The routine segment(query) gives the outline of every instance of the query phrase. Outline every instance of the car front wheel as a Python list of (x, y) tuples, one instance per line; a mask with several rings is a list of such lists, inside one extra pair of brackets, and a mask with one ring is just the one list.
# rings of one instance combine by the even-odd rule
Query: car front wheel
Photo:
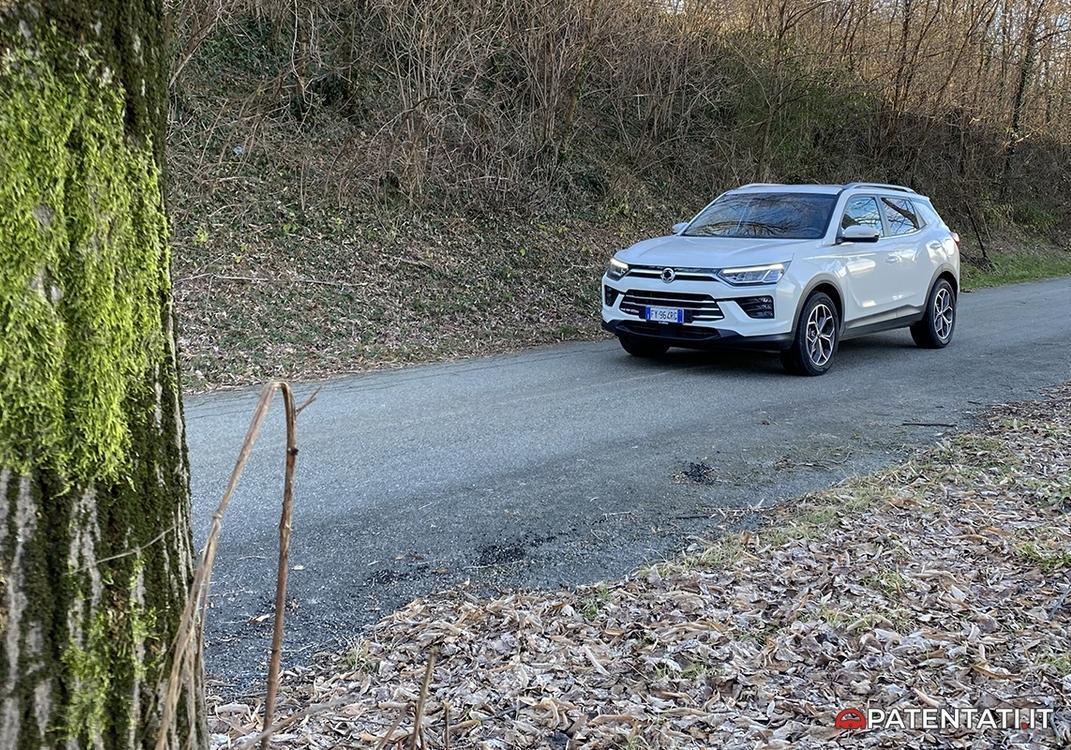
[(923, 319), (909, 328), (913, 338), (918, 347), (932, 349), (943, 348), (950, 343), (955, 329), (956, 319), (956, 294), (951, 284), (945, 279), (939, 279), (931, 289)]
[(814, 292), (807, 298), (800, 315), (791, 347), (780, 355), (786, 370), (794, 374), (813, 376), (822, 375), (830, 368), (839, 343), (839, 322), (836, 305), (828, 295), (822, 292)]
[(657, 357), (665, 354), (669, 347), (667, 344), (653, 340), (643, 339), (622, 335), (618, 337), (622, 347), (628, 354), (636, 357), (645, 358)]

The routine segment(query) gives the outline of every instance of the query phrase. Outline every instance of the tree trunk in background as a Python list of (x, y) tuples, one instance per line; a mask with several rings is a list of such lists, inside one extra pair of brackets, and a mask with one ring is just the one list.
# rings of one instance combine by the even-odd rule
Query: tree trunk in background
[[(160, 188), (166, 107), (162, 0), (62, 0), (22, 2), (0, 4), (0, 345), (0, 748), (133, 748), (153, 745), (172, 643), (192, 573), (188, 475), (171, 306), (168, 231)], [(169, 729), (172, 748), (205, 746), (199, 663), (189, 663), (177, 719)]]
[(1005, 148), (999, 195), (1002, 201), (1007, 197), (1013, 164), (1018, 143), (1021, 137), (1023, 112), (1027, 93), (1033, 74), (1037, 56), (1039, 27), (1042, 16), (1044, 0), (1040, 0), (1035, 11), (1028, 19), (1026, 31), (1026, 40), (1012, 104), (1007, 142)]

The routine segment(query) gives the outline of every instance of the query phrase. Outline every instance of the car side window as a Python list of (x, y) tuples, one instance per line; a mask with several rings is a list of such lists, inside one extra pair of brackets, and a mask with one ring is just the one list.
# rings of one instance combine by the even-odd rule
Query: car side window
[(937, 225), (941, 225), (941, 220), (934, 209), (927, 203), (923, 201), (913, 201), (912, 204), (922, 227), (930, 224)]
[(889, 227), (891, 235), (900, 235), (909, 233), (920, 229), (922, 224), (910, 200), (882, 197), (881, 202), (886, 221)]
[(870, 226), (878, 230), (880, 235), (884, 235), (884, 230), (877, 202), (873, 197), (865, 196), (854, 196), (847, 201), (841, 221), (841, 230), (854, 226)]

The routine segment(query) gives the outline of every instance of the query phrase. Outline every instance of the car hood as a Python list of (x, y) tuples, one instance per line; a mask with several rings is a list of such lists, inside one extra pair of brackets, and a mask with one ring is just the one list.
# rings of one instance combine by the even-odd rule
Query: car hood
[(675, 235), (645, 240), (617, 253), (615, 257), (631, 265), (671, 266), (680, 267), (716, 268), (781, 262), (791, 260), (796, 250), (805, 244), (813, 244), (815, 240), (767, 240), (747, 238), (692, 237)]

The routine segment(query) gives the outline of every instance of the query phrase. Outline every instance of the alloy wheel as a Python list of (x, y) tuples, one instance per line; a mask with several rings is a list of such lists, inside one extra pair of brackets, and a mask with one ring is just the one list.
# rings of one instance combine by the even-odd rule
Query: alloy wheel
[(830, 360), (833, 354), (836, 334), (836, 318), (833, 312), (825, 303), (819, 302), (812, 309), (808, 317), (806, 328), (806, 343), (808, 356), (812, 364), (817, 367), (824, 367)]
[(937, 337), (942, 341), (947, 341), (951, 334), (954, 321), (954, 303), (951, 291), (946, 287), (942, 287), (936, 294), (934, 302), (934, 327)]

